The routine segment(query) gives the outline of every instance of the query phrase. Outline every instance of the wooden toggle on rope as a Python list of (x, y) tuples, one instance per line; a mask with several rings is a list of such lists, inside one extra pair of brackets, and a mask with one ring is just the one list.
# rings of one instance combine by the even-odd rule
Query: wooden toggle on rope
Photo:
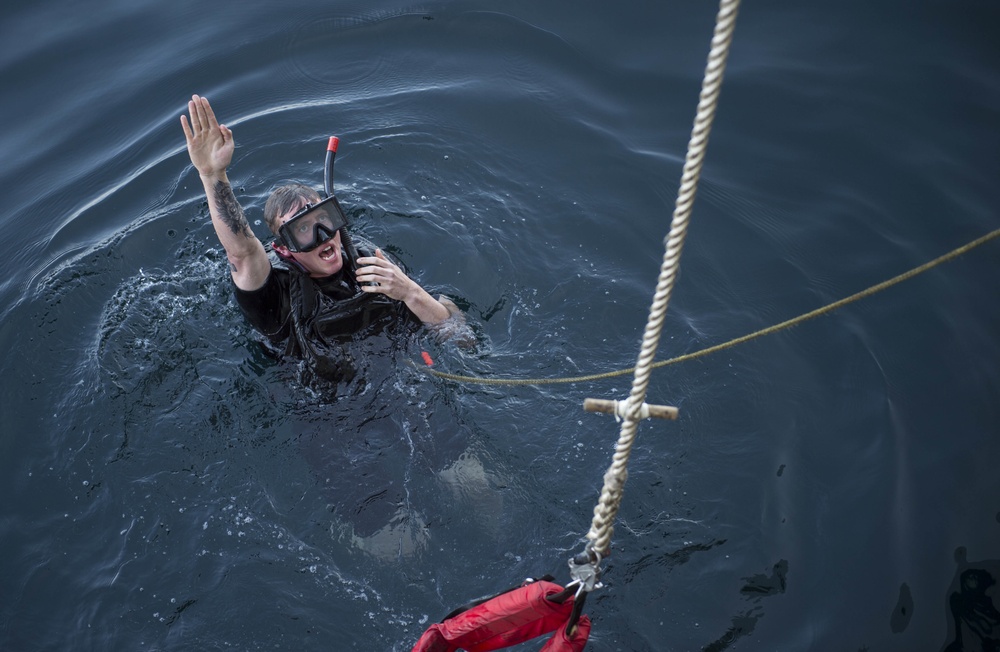
[[(613, 414), (620, 420), (625, 418), (630, 411), (630, 404), (628, 400), (622, 401), (587, 398), (584, 402), (584, 411), (591, 412)], [(645, 419), (649, 417), (673, 420), (677, 420), (679, 412), (678, 408), (670, 406), (652, 405), (644, 403), (640, 406), (638, 418)]]

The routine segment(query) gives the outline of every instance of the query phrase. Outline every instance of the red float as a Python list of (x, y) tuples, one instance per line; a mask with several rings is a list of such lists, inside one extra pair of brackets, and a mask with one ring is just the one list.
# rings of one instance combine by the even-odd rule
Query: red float
[(556, 630), (540, 652), (582, 652), (588, 638), (591, 626), (588, 616), (580, 616), (569, 636), (566, 632), (574, 605), (574, 597), (570, 596), (560, 603), (546, 598), (564, 593), (563, 587), (548, 581), (540, 580), (502, 594), (428, 628), (413, 648), (411, 652), (455, 652), (460, 649), (469, 652), (485, 652), (515, 645)]

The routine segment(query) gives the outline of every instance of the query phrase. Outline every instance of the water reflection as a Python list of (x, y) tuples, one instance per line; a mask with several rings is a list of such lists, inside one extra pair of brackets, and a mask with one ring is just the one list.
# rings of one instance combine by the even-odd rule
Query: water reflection
[(995, 604), (997, 579), (1000, 574), (1000, 560), (987, 560), (969, 563), (966, 548), (959, 548), (955, 554), (957, 569), (948, 595), (949, 641), (943, 652), (961, 652), (979, 650), (986, 652), (1000, 650), (1000, 613)]
[(771, 574), (760, 574), (744, 578), (745, 584), (739, 592), (752, 601), (754, 605), (751, 609), (733, 617), (731, 627), (718, 639), (710, 643), (704, 648), (705, 652), (720, 652), (733, 646), (738, 640), (751, 634), (755, 629), (758, 622), (765, 614), (761, 602), (763, 598), (785, 593), (787, 584), (788, 562), (783, 559), (773, 565)]

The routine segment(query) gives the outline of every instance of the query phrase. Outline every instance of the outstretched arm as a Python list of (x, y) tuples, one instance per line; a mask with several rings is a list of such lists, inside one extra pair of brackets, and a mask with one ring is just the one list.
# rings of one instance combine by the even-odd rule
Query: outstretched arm
[(198, 171), (204, 187), (214, 228), (229, 260), (231, 275), (236, 286), (244, 290), (253, 290), (263, 286), (270, 270), (270, 264), (263, 246), (253, 233), (229, 183), (226, 171), (232, 159), (234, 144), (232, 131), (219, 123), (207, 99), (195, 94), (187, 104), (190, 117), (182, 115), (180, 119), (191, 161)]
[[(385, 257), (379, 248), (374, 257), (359, 257), (357, 261), (359, 267), (357, 271), (357, 280), (361, 283), (379, 283), (375, 286), (362, 284), (363, 291), (380, 293), (403, 302), (416, 317), (426, 324), (438, 324), (448, 319), (452, 312), (444, 302), (433, 297), (418, 284), (407, 276), (399, 267)], [(449, 304), (454, 305), (450, 300), (444, 299)]]

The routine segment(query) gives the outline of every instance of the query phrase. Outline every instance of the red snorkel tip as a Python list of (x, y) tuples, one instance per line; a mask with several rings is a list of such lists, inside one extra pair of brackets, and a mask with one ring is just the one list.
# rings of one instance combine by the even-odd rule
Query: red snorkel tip
[(336, 152), (339, 144), (339, 138), (335, 136), (330, 137), (328, 142), (327, 151)]

